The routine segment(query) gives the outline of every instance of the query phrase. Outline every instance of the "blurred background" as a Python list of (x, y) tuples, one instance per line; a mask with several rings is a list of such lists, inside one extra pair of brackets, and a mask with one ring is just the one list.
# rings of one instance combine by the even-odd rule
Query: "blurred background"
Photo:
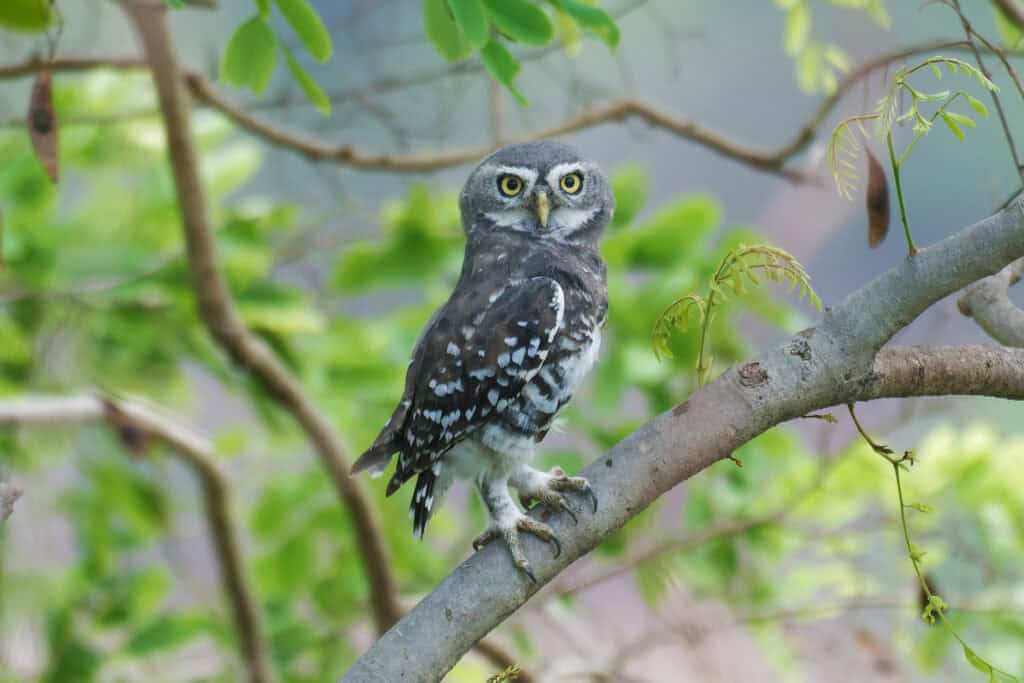
[[(842, 80), (869, 59), (910, 48), (922, 50), (875, 69), (842, 93), (806, 148), (785, 163), (804, 183), (753, 167), (631, 118), (562, 135), (612, 175), (620, 209), (602, 247), (609, 265), (610, 317), (600, 363), (541, 450), (540, 463), (574, 472), (651, 417), (675, 405), (695, 389), (696, 334), (672, 336), (672, 358), (654, 358), (650, 329), (666, 305), (705, 286), (723, 256), (738, 244), (764, 242), (786, 249), (803, 263), (826, 307), (906, 257), (898, 223), (878, 250), (868, 250), (863, 199), (838, 196), (824, 157), (829, 134), (841, 117), (872, 110), (897, 66), (937, 54), (922, 48), (964, 39), (959, 17), (945, 4), (862, 0), (704, 3), (674, 0), (603, 0), (622, 35), (615, 50), (546, 8), (558, 30), (547, 46), (507, 45), (523, 65), (516, 82), (529, 107), (488, 76), (476, 55), (449, 64), (425, 33), (422, 3), (399, 0), (312, 0), (334, 46), (330, 60), (313, 60), (279, 11), (269, 15), (274, 31), (332, 102), (329, 116), (320, 112), (281, 64), (260, 94), (217, 81), (227, 41), (256, 11), (249, 1), (222, 0), (215, 9), (185, 7), (169, 13), (178, 58), (244, 112), (324, 144), (348, 145), (367, 154), (434, 154), (477, 148), (535, 133), (622, 98), (634, 98), (751, 149), (773, 151), (790, 142)], [(24, 122), (34, 74), (3, 71), (50, 50), (47, 37), (0, 29), (0, 205), (4, 267), (0, 271), (0, 407), (28, 396), (82, 397), (101, 390), (144, 398), (207, 439), (208, 453), (230, 488), (230, 513), (274, 677), (283, 681), (334, 681), (374, 637), (370, 595), (351, 521), (305, 436), (275, 398), (216, 346), (198, 316), (155, 94), (145, 70), (54, 70), (53, 88), (60, 133), (60, 183), (53, 186), (32, 151)], [(744, 467), (720, 462), (663, 498), (559, 577), (490, 637), (533, 681), (982, 681), (948, 630), (923, 622), (920, 591), (905, 551), (891, 469), (860, 442), (845, 410), (834, 410), (837, 424), (808, 420), (769, 431), (736, 452)], [(0, 476), (25, 492), (0, 530), (0, 681), (233, 681), (247, 678), (195, 467), (168, 446), (103, 421), (68, 419), (42, 428), (10, 421), (0, 427)], [(191, 113), (222, 266), (244, 322), (278, 354), (354, 456), (368, 446), (400, 394), (408, 355), (419, 331), (456, 282), (463, 244), (455, 197), (474, 162), (423, 172), (394, 172), (312, 160), (243, 129), (201, 100)], [(989, 662), (1024, 677), (1024, 434), (1018, 406), (996, 400), (944, 398), (877, 402), (858, 411), (864, 427), (898, 451), (914, 448), (920, 462), (903, 478), (906, 496), (934, 509), (909, 519), (930, 585), (947, 600), (956, 629)], [(992, 213), (1019, 185), (1001, 128), (993, 115), (960, 141), (943, 129), (924, 137), (902, 170), (914, 240), (922, 247)], [(476, 497), (456, 487), (420, 542), (412, 539), (406, 490), (385, 500), (381, 480), (366, 481), (403, 606), (411, 606), (465, 558), (486, 517)], [(713, 374), (817, 321), (819, 312), (780, 288), (764, 287), (723, 305), (712, 327)], [(63, 30), (49, 30), (58, 57), (139, 57), (137, 36), (114, 3), (60, 1)], [(900, 333), (897, 343), (989, 343), (950, 297)], [(1012, 30), (987, 1), (962, 3), (976, 30), (1002, 46)], [(997, 59), (987, 57), (1011, 127), (1024, 138), (1024, 104)], [(495, 657), (473, 650), (446, 680), (477, 682), (501, 669)], [(963, 75), (920, 73), (922, 89), (964, 88), (988, 104), (989, 96)], [(806, 29), (793, 27), (796, 5), (806, 7)], [(969, 50), (953, 47), (939, 51), (973, 63)]]

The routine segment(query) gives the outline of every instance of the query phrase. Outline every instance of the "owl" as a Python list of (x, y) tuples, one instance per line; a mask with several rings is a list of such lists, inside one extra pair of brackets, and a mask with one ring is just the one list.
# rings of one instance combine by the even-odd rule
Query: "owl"
[(556, 556), (562, 547), (550, 527), (524, 514), (513, 496), (557, 509), (577, 519), (566, 493), (587, 495), (595, 512), (598, 503), (586, 479), (568, 476), (559, 468), (544, 473), (530, 466), (537, 447), (596, 361), (608, 310), (606, 268), (596, 245), (614, 211), (614, 201), (604, 172), (572, 147), (551, 140), (508, 145), (485, 158), (470, 175), (460, 195), (461, 217), (467, 240), (460, 277), (448, 301), (432, 316), (415, 344), (402, 397), (377, 439), (353, 466), (353, 474), (365, 470), (379, 476), (397, 453), (396, 467), (385, 492), (390, 495), (409, 479), (416, 478), (410, 509), (415, 536), (422, 537), (426, 524), (455, 478), (468, 480), (477, 488), (490, 517), (489, 527), (472, 543), (476, 549), (499, 536), (505, 541), (518, 568), (535, 581), (519, 539), (524, 531), (551, 543)]

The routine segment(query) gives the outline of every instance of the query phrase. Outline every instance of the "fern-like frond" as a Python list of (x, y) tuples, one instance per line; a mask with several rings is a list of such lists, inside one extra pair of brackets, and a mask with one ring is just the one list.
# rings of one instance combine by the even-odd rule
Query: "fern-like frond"
[(878, 114), (871, 114), (849, 117), (840, 121), (834, 129), (830, 137), (826, 154), (827, 161), (831, 170), (835, 184), (840, 195), (851, 200), (859, 177), (855, 163), (859, 159), (861, 143), (858, 133), (866, 140), (867, 134), (863, 127), (863, 121), (876, 118)]
[(744, 278), (755, 287), (762, 283), (756, 274), (761, 274), (771, 281), (785, 283), (789, 294), (799, 289), (799, 298), (805, 299), (817, 310), (821, 310), (821, 300), (811, 287), (809, 275), (796, 258), (785, 250), (767, 245), (757, 245), (749, 246), (741, 245), (726, 256), (713, 279), (713, 286), (727, 286), (735, 293), (740, 294), (745, 293)]
[(652, 345), (656, 357), (660, 360), (663, 356), (669, 358), (674, 357), (669, 346), (669, 341), (674, 331), (686, 332), (689, 328), (689, 318), (692, 311), (696, 310), (698, 314), (698, 319), (702, 324), (706, 313), (704, 299), (697, 294), (690, 294), (672, 302), (662, 313), (656, 321), (652, 329)]
[(810, 285), (810, 277), (796, 258), (785, 250), (767, 245), (739, 245), (725, 255), (711, 279), (707, 296), (703, 297), (698, 294), (689, 294), (672, 302), (655, 321), (652, 330), (652, 347), (657, 358), (672, 356), (669, 341), (674, 331), (687, 331), (691, 313), (697, 311), (700, 331), (696, 369), (698, 384), (702, 386), (710, 371), (713, 363), (709, 350), (709, 339), (711, 324), (717, 311), (716, 307), (733, 295), (739, 296), (747, 292), (747, 286), (760, 287), (763, 277), (770, 281), (786, 284), (789, 293), (799, 290), (799, 298), (805, 299), (818, 310), (821, 310), (821, 300)]

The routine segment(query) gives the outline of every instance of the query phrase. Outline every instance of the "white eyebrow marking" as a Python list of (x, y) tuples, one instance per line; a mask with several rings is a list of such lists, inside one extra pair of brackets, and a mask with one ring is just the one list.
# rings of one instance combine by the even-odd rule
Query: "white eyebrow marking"
[(497, 165), (492, 166), (497, 175), (506, 174), (511, 174), (517, 176), (523, 180), (525, 185), (524, 192), (529, 191), (530, 188), (537, 179), (538, 175), (536, 169), (526, 167)]
[(585, 165), (581, 162), (573, 162), (555, 165), (548, 173), (546, 177), (547, 184), (553, 189), (559, 189), (559, 180), (566, 174), (574, 171), (579, 172), (584, 179), (584, 183), (586, 178)]

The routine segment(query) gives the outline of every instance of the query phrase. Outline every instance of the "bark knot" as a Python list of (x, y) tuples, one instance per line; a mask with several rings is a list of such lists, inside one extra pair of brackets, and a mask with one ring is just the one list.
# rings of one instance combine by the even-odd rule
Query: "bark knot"
[(759, 386), (768, 382), (769, 378), (767, 371), (761, 367), (760, 363), (756, 361), (752, 361), (742, 365), (738, 372), (740, 384), (746, 387), (754, 387)]

